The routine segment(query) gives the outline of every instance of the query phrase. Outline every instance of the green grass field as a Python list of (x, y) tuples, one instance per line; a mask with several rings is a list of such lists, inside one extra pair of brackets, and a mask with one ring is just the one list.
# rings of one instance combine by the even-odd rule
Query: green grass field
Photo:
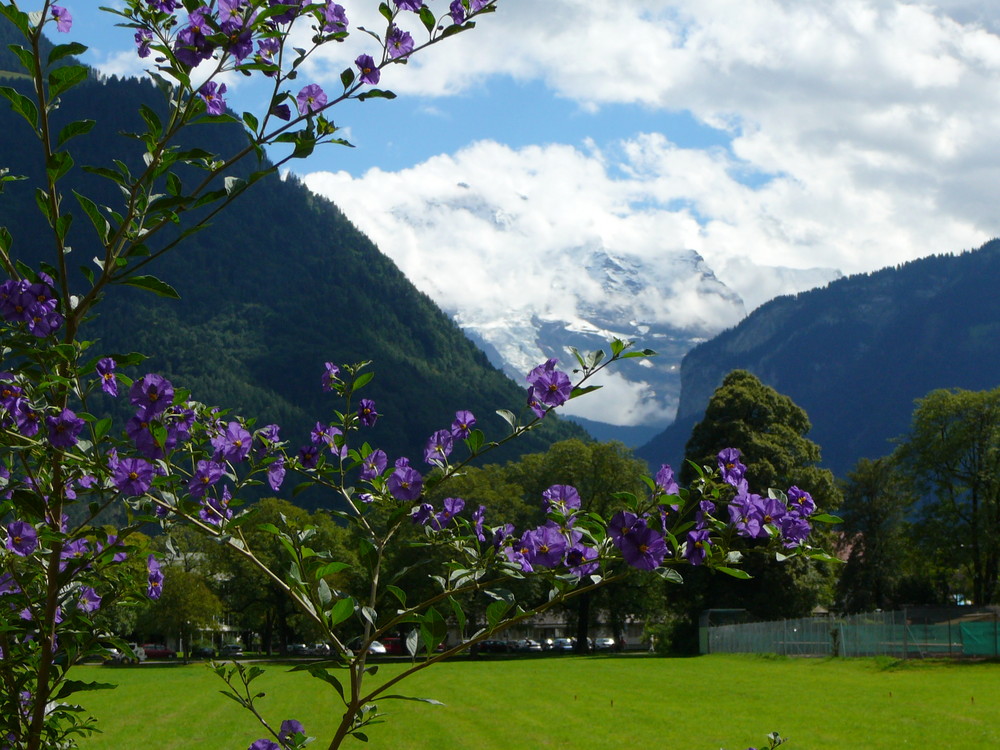
[[(536, 659), (461, 661), (439, 665), (401, 684), (399, 693), (443, 700), (445, 707), (388, 700), (379, 707), (389, 715), (385, 723), (371, 728), (368, 747), (398, 750), (506, 750), (660, 748), (671, 750), (739, 750), (764, 744), (767, 733), (776, 730), (789, 739), (788, 750), (858, 750), (937, 747), (952, 750), (1000, 747), (1000, 664), (793, 659), (724, 655), (669, 660), (636, 655), (621, 657), (549, 657)], [(263, 733), (250, 723), (251, 716), (217, 691), (224, 685), (205, 665), (118, 668), (82, 667), (75, 677), (119, 684), (116, 690), (81, 694), (81, 701), (99, 717), (104, 733), (84, 742), (88, 750), (167, 750), (183, 748), (243, 750)], [(329, 738), (336, 712), (332, 689), (303, 673), (289, 674), (285, 665), (272, 665), (262, 680), (264, 714), (276, 725), (284, 718), (298, 718), (313, 736)], [(378, 676), (394, 674), (400, 666), (386, 663)], [(352, 739), (348, 746), (366, 747)]]

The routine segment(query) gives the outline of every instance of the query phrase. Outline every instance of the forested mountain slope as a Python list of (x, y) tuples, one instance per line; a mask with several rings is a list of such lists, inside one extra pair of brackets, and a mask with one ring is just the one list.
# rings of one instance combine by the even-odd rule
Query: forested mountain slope
[(649, 461), (681, 461), (685, 444), (716, 386), (734, 369), (746, 369), (805, 409), (813, 424), (810, 437), (823, 448), (823, 464), (842, 477), (860, 457), (879, 457), (893, 450), (890, 441), (907, 430), (915, 400), (936, 388), (990, 389), (1000, 382), (1000, 243), (995, 239), (975, 251), (923, 258), (894, 268), (844, 278), (819, 289), (774, 300), (757, 309), (737, 326), (696, 347), (682, 360), (681, 397), (677, 421), (638, 452)]

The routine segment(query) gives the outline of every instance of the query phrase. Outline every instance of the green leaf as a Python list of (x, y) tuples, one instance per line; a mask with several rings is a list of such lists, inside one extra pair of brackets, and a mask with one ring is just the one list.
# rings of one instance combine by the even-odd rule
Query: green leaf
[(74, 162), (69, 152), (62, 151), (53, 153), (48, 157), (46, 167), (47, 174), (51, 182), (55, 182), (62, 178), (68, 171), (73, 166)]
[(400, 603), (402, 607), (406, 608), (406, 593), (400, 588), (394, 585), (387, 585), (386, 590), (394, 596)]
[(48, 94), (50, 99), (54, 99), (64, 92), (84, 81), (88, 75), (88, 69), (80, 64), (53, 68), (48, 75), (49, 90)]
[(429, 33), (433, 33), (436, 24), (436, 20), (433, 13), (427, 5), (423, 5), (419, 11), (419, 17), (424, 26)]
[(72, 214), (62, 214), (57, 219), (55, 227), (56, 234), (60, 240), (60, 241), (65, 240), (72, 222), (73, 218)]
[(442, 33), (439, 38), (444, 39), (454, 35), (463, 31), (474, 29), (476, 25), (475, 22), (470, 22), (463, 24), (453, 24), (448, 26)]
[(342, 72), (340, 77), (342, 83), (345, 90), (349, 88), (355, 79), (355, 74), (352, 68), (347, 68)]
[(508, 410), (501, 409), (496, 411), (497, 414), (508, 423), (512, 429), (517, 429), (517, 419), (516, 415), (512, 412)]
[(4, 15), (9, 21), (19, 29), (25, 38), (30, 38), (31, 30), (29, 24), (29, 18), (28, 14), (21, 11), (9, 3), (0, 3), (0, 14)]
[(352, 382), (352, 391), (356, 391), (361, 389), (373, 379), (375, 375), (374, 371), (369, 371), (361, 374)]
[(55, 700), (60, 700), (74, 693), (87, 691), (115, 689), (117, 685), (108, 683), (88, 682), (73, 680), (65, 680), (62, 684), (61, 688), (53, 698)]
[(94, 126), (96, 121), (92, 120), (81, 120), (71, 122), (62, 128), (58, 135), (56, 144), (58, 148), (74, 137), (88, 133)]
[(66, 57), (80, 55), (87, 51), (88, 47), (78, 42), (71, 42), (69, 43), (56, 45), (49, 54), (48, 61), (50, 65), (55, 62)]
[(486, 615), (491, 630), (495, 630), (512, 606), (510, 602), (502, 600), (492, 602), (487, 608)]
[(140, 114), (149, 129), (149, 133), (157, 140), (162, 134), (162, 123), (155, 111), (145, 104), (140, 104)]
[(390, 695), (380, 695), (381, 700), (392, 699), (414, 701), (427, 703), (433, 705), (445, 705), (445, 704), (435, 699), (406, 696), (395, 694)]
[(180, 299), (180, 295), (169, 284), (149, 275), (127, 277), (120, 282), (126, 285), (148, 290), (162, 297), (176, 299)]
[(720, 566), (714, 569), (738, 579), (746, 580), (751, 578), (750, 574), (743, 570), (739, 569), (722, 566)]
[(358, 95), (357, 98), (359, 101), (363, 101), (367, 99), (374, 98), (393, 99), (397, 96), (392, 92), (387, 90), (375, 89), (369, 89)]
[(354, 613), (355, 605), (353, 599), (349, 598), (345, 598), (338, 601), (330, 611), (328, 616), (330, 628), (332, 628), (348, 619)]
[(342, 562), (330, 562), (316, 569), (314, 574), (316, 581), (326, 576), (335, 574), (344, 570), (350, 569), (352, 567), (350, 564)]
[(324, 669), (313, 668), (308, 671), (315, 678), (323, 680), (332, 686), (338, 693), (342, 700), (345, 700), (343, 685), (337, 677), (328, 671)]
[(87, 197), (74, 190), (73, 192), (78, 202), (87, 214), (98, 233), (102, 244), (106, 244), (111, 233), (111, 225), (102, 214), (96, 203)]
[(387, 21), (392, 22), (393, 18), (393, 14), (391, 10), (386, 2), (382, 2), (379, 6), (379, 12)]
[(7, 48), (18, 57), (22, 65), (27, 71), (29, 75), (33, 78), (37, 71), (36, 62), (33, 53), (21, 45), (10, 44)]
[(12, 110), (21, 115), (30, 125), (37, 134), (38, 128), (38, 108), (32, 100), (9, 87), (0, 87), (0, 95), (7, 99), (11, 104)]
[(834, 515), (823, 513), (815, 514), (809, 517), (809, 520), (822, 523), (831, 524), (843, 523), (843, 519)]
[(603, 386), (595, 385), (591, 385), (593, 386), (577, 387), (572, 389), (570, 397), (572, 399), (600, 389)]

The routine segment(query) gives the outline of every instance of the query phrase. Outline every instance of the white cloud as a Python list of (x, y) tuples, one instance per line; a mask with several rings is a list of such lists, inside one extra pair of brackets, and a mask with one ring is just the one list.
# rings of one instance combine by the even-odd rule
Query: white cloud
[[(1000, 153), (991, 147), (1000, 123), (1000, 38), (982, 24), (1000, 14), (987, 2), (908, 3), (889, 0), (746, 0), (735, 10), (731, 0), (682, 0), (656, 3), (634, 0), (589, 5), (585, 14), (570, 0), (530, 3), (508, 0), (476, 30), (420, 55), (399, 75), (389, 70), (389, 85), (401, 93), (439, 95), (465, 90), (496, 74), (543, 81), (558, 94), (595, 108), (621, 101), (693, 113), (699, 120), (732, 133), (732, 153), (670, 149), (663, 134), (651, 134), (624, 144), (629, 153), (609, 156), (635, 171), (640, 198), (694, 202), (707, 224), (699, 228), (681, 211), (672, 212), (667, 245), (696, 247), (721, 272), (751, 256), (757, 264), (808, 268), (831, 265), (852, 273), (930, 253), (974, 246), (998, 232), (992, 193), (983, 187), (1000, 179)], [(629, 208), (633, 198), (607, 178), (603, 156), (593, 151), (569, 173), (558, 164), (575, 149), (546, 149), (534, 175), (549, 170), (531, 203), (544, 216), (560, 210), (546, 195), (572, 202), (575, 215), (596, 215), (620, 232), (639, 233), (650, 218)], [(732, 177), (740, 170), (778, 177), (755, 191)], [(453, 183), (464, 178), (445, 161), (433, 164), (438, 182)], [(532, 178), (500, 166), (496, 187), (517, 192), (511, 180)], [(552, 225), (552, 231), (571, 234), (597, 229), (592, 221)], [(328, 65), (337, 74), (356, 51), (333, 48), (339, 58)], [(418, 168), (423, 181), (430, 166)], [(624, 212), (630, 221), (611, 220)]]

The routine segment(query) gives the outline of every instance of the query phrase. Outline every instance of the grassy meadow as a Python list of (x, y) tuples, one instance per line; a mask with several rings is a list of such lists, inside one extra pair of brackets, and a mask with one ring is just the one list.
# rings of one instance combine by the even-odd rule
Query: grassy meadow
[[(766, 734), (776, 730), (789, 739), (788, 750), (884, 749), (941, 747), (953, 750), (1000, 747), (1000, 663), (894, 662), (868, 659), (836, 660), (727, 655), (674, 659), (629, 655), (456, 661), (437, 666), (400, 684), (398, 693), (442, 700), (445, 707), (405, 701), (384, 701), (387, 722), (370, 728), (368, 748), (402, 750), (548, 750), (615, 750), (631, 747), (677, 750), (739, 750), (766, 745)], [(183, 748), (242, 750), (264, 734), (251, 723), (252, 717), (217, 691), (225, 685), (203, 664), (127, 668), (81, 667), (75, 678), (119, 684), (116, 690), (80, 694), (80, 699), (99, 719), (105, 733), (84, 741), (86, 750), (171, 750)], [(301, 720), (311, 736), (330, 737), (337, 710), (332, 689), (304, 673), (289, 674), (287, 665), (274, 664), (258, 684), (267, 694), (260, 707), (275, 727), (286, 717)], [(386, 663), (376, 679), (397, 673), (401, 665)], [(348, 746), (366, 747), (352, 740)]]

